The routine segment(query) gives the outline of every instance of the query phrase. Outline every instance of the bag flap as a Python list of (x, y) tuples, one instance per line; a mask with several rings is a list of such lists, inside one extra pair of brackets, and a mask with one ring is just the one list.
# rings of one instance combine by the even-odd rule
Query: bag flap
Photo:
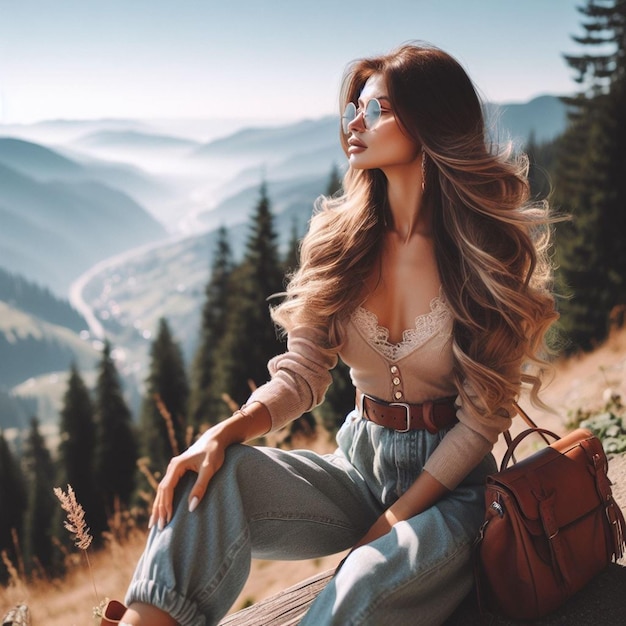
[(593, 455), (600, 455), (600, 468), (606, 467), (606, 458), (600, 442), (591, 432), (585, 429), (577, 429), (549, 446), (542, 449), (505, 470), (489, 476), (487, 481), (508, 491), (516, 501), (524, 517), (534, 521), (539, 520), (539, 501), (554, 494), (554, 509), (557, 526), (562, 527), (591, 511), (601, 503), (596, 484)]

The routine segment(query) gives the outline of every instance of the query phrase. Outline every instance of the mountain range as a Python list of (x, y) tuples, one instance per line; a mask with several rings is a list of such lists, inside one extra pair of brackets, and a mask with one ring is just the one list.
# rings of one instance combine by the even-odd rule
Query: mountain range
[(0, 252), (2, 267), (38, 281), (60, 294), (67, 293), (70, 285), (81, 273), (99, 261), (134, 247), (166, 237), (166, 230), (134, 200), (124, 192), (94, 178), (94, 172), (44, 147), (11, 138), (2, 138), (0, 142)]

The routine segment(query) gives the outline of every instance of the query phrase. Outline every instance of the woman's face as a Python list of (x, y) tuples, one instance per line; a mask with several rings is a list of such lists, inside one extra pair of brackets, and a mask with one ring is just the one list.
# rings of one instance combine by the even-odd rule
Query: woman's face
[[(374, 74), (366, 82), (360, 94), (357, 106), (358, 113), (356, 117), (348, 126), (348, 159), (351, 166), (356, 169), (377, 169), (386, 170), (412, 164), (417, 160), (420, 154), (420, 147), (402, 131), (391, 108), (386, 85), (382, 75)], [(379, 121), (370, 129), (366, 128), (362, 112), (373, 97), (381, 103), (381, 115)]]

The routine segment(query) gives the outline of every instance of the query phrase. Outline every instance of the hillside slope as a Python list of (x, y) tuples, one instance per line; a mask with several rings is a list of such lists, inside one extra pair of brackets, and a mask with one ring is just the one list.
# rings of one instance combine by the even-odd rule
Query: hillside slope
[(66, 293), (71, 282), (83, 271), (100, 260), (139, 245), (165, 237), (165, 230), (140, 206), (124, 193), (100, 183), (91, 181), (38, 181), (0, 163), (0, 211), (3, 227), (0, 233), (0, 257), (3, 268), (19, 273), (48, 286), (58, 293)]
[[(53, 371), (67, 371), (73, 361), (80, 368), (88, 369), (93, 368), (100, 355), (91, 345), (80, 339), (78, 335), (67, 328), (46, 322), (0, 301), (0, 355), (0, 387), (11, 387), (40, 374)], [(0, 428), (4, 425), (0, 422)]]

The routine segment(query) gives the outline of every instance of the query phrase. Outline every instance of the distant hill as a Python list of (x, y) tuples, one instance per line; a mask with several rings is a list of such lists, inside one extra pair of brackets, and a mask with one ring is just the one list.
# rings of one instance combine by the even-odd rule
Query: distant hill
[(39, 374), (54, 371), (67, 371), (73, 361), (81, 369), (90, 369), (94, 367), (99, 357), (99, 353), (69, 329), (40, 320), (3, 302), (0, 302), (0, 375), (0, 387), (7, 389)]
[(30, 422), (31, 417), (37, 414), (37, 401), (32, 398), (18, 397), (0, 388), (0, 430), (4, 430), (10, 428), (17, 428), (26, 430)]
[(551, 95), (545, 95), (533, 99), (525, 103), (507, 103), (495, 105), (488, 105), (487, 109), (497, 128), (496, 139), (505, 140), (509, 137), (516, 142), (524, 144), (532, 134), (537, 142), (545, 142), (553, 139), (565, 130), (567, 123), (567, 114), (565, 105), (559, 98)]
[(333, 116), (327, 116), (316, 120), (306, 120), (284, 126), (252, 128), (243, 129), (228, 136), (210, 142), (196, 149), (193, 153), (193, 157), (213, 157), (217, 156), (226, 158), (245, 155), (252, 155), (263, 160), (275, 161), (295, 152), (302, 152), (306, 150), (313, 150), (338, 144), (338, 119)]
[(11, 307), (37, 317), (43, 321), (70, 329), (75, 332), (79, 332), (88, 328), (87, 323), (77, 311), (73, 309), (67, 300), (55, 297), (49, 289), (40, 286), (19, 275), (7, 272), (0, 267), (0, 300)]
[[(304, 223), (308, 223), (314, 200), (325, 191), (331, 165), (329, 163), (323, 176), (296, 177), (284, 179), (272, 180), (268, 181), (268, 192), (272, 201), (272, 209), (275, 215), (279, 216), (288, 209), (293, 210), (297, 206)], [(254, 183), (247, 185), (240, 191), (229, 196), (212, 209), (198, 215), (198, 219), (206, 228), (213, 229), (223, 226), (230, 226), (246, 222), (258, 198), (259, 190), (258, 178)], [(288, 235), (290, 231), (289, 226), (284, 234)]]
[(151, 176), (135, 167), (129, 165), (88, 158), (83, 154), (72, 153), (66, 148), (53, 149), (40, 144), (12, 137), (0, 137), (0, 163), (22, 174), (40, 182), (61, 181), (65, 182), (96, 181), (124, 192), (139, 203), (144, 203), (151, 215), (159, 218), (163, 208), (173, 201), (175, 191), (161, 179)]
[(73, 279), (100, 260), (127, 250), (166, 237), (165, 229), (139, 205), (127, 195), (103, 184), (91, 181), (68, 182), (64, 181), (41, 182), (0, 163), (0, 264), (4, 268), (46, 285), (58, 293), (65, 293)]
[(30, 124), (0, 124), (0, 135), (14, 136), (38, 142), (51, 143), (67, 143), (87, 134), (105, 129), (116, 130), (133, 130), (139, 132), (147, 129), (147, 125), (140, 121), (128, 119), (109, 119), (71, 120), (60, 119), (56, 120), (46, 120)]
[(153, 149), (173, 148), (178, 149), (190, 149), (201, 145), (197, 142), (190, 140), (172, 136), (129, 130), (101, 130), (80, 137), (73, 142), (74, 145), (81, 147), (113, 147), (117, 148), (124, 147), (140, 148), (152, 150)]
[(33, 177), (39, 180), (51, 180), (55, 179), (74, 180), (85, 178), (88, 174), (84, 167), (50, 149), (35, 143), (10, 137), (0, 137), (0, 163), (17, 171)]

